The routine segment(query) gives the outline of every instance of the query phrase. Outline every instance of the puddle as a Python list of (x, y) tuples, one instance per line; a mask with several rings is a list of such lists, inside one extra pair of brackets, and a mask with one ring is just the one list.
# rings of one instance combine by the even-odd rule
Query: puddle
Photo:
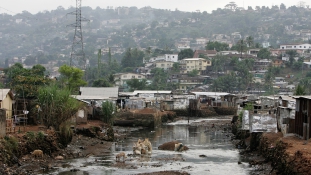
[[(186, 171), (191, 174), (206, 174), (213, 175), (226, 174), (245, 175), (250, 174), (251, 169), (246, 162), (238, 163), (241, 159), (238, 150), (234, 148), (228, 136), (228, 131), (218, 130), (210, 130), (205, 126), (200, 126), (192, 125), (196, 122), (209, 119), (204, 119), (200, 120), (190, 120), (190, 125), (188, 125), (188, 121), (184, 120), (164, 125), (161, 127), (153, 129), (147, 129), (133, 130), (123, 143), (117, 143), (113, 145), (110, 155), (101, 157), (93, 157), (69, 160), (68, 162), (72, 167), (61, 167), (56, 171), (51, 174), (68, 175), (89, 175), (87, 174), (98, 175), (133, 174), (170, 170), (181, 170)], [(118, 167), (114, 166), (116, 164), (115, 160), (115, 156), (118, 152), (123, 151), (127, 154), (132, 154), (132, 145), (139, 139), (149, 138), (153, 146), (153, 150), (151, 155), (138, 156), (134, 157), (128, 156), (125, 163), (119, 162)], [(165, 142), (174, 141), (174, 139), (189, 147), (188, 151), (180, 153), (181, 152), (158, 150), (157, 147)], [(69, 171), (74, 169), (80, 170), (75, 172)]]

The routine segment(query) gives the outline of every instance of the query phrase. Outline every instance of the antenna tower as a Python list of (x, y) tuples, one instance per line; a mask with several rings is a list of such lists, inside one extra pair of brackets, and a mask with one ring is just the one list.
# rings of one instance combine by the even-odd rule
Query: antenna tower
[(81, 1), (83, 0), (76, 0), (76, 10), (73, 12), (68, 13), (68, 14), (77, 16), (76, 17), (76, 22), (72, 24), (71, 24), (67, 26), (74, 27), (75, 27), (75, 32), (72, 45), (72, 48), (70, 60), (70, 66), (82, 67), (84, 70), (86, 66), (86, 62), (85, 55), (83, 45), (83, 39), (81, 22), (86, 21), (90, 21), (87, 19), (82, 17), (81, 14)]

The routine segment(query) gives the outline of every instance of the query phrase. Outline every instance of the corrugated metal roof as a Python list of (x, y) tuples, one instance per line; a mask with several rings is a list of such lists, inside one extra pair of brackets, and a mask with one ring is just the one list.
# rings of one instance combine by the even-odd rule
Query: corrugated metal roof
[(0, 99), (1, 101), (5, 99), (7, 94), (10, 92), (10, 89), (0, 89)]
[(190, 92), (192, 93), (196, 95), (196, 96), (200, 95), (213, 96), (223, 96), (228, 95), (231, 93), (221, 92)]
[(311, 99), (311, 96), (294, 96), (292, 97), (296, 99), (299, 98)]
[(80, 100), (105, 100), (114, 98), (116, 97), (109, 98), (111, 97), (101, 96), (88, 96), (76, 95), (72, 95), (73, 98)]
[(281, 96), (282, 100), (289, 101), (296, 101), (295, 98), (294, 98), (290, 96)]
[(140, 90), (136, 90), (132, 93), (137, 94), (170, 94), (173, 92), (171, 91), (146, 91)]
[(109, 98), (110, 97), (118, 97), (118, 87), (80, 87), (81, 96), (97, 96)]

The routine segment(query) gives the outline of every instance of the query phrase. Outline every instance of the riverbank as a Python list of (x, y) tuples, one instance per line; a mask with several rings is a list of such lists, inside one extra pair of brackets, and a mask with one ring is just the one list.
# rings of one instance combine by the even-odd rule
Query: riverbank
[[(51, 153), (44, 152), (44, 158), (35, 158), (31, 156), (29, 152), (22, 156), (11, 165), (4, 165), (1, 162), (0, 170), (0, 174), (36, 174), (46, 172), (51, 172), (69, 166), (67, 159), (76, 159), (93, 157), (91, 162), (80, 167), (96, 165), (97, 157), (111, 157), (111, 153), (117, 151), (112, 149), (115, 147), (114, 143), (119, 143), (128, 142), (128, 135), (143, 127), (113, 127), (114, 142), (108, 141), (107, 131), (108, 129), (106, 125), (100, 121), (89, 121), (88, 124), (77, 126), (78, 132), (74, 135), (70, 144), (65, 149), (56, 145), (51, 150), (58, 148)], [(236, 162), (236, 166), (248, 166), (253, 168), (252, 174), (289, 174), (297, 172), (301, 174), (307, 174), (311, 173), (309, 168), (310, 164), (310, 158), (311, 152), (309, 143), (293, 136), (284, 137), (279, 133), (264, 133), (262, 136), (250, 137), (245, 140), (248, 147), (253, 141), (256, 145), (256, 150), (240, 149), (241, 160)], [(231, 133), (231, 122), (232, 116), (223, 116), (205, 119), (199, 118), (190, 118), (190, 125), (187, 126), (190, 138), (198, 134), (195, 133), (218, 133), (215, 136), (222, 133), (222, 137), (216, 137), (213, 139), (224, 139), (235, 142)], [(133, 162), (119, 163), (112, 159), (109, 166), (119, 169), (130, 169)], [(168, 174), (172, 173), (184, 175), (187, 171), (191, 171), (193, 167), (188, 170), (183, 168), (184, 171), (159, 171), (150, 174)], [(187, 117), (177, 117), (173, 125), (187, 125)], [(14, 135), (20, 144), (26, 141), (22, 133)], [(168, 160), (176, 164), (184, 160), (169, 156)], [(54, 133), (46, 129), (45, 137), (52, 140)], [(40, 132), (40, 128), (32, 127), (34, 133)], [(79, 167), (72, 167), (69, 171), (79, 171)], [(159, 166), (158, 164), (147, 163), (151, 166)], [(99, 128), (105, 128), (104, 132), (100, 132)], [(161, 161), (163, 158), (159, 158), (154, 161)], [(198, 127), (202, 128), (199, 130), (192, 130)], [(160, 132), (155, 134), (162, 135), (162, 130)], [(212, 150), (218, 148), (213, 146)], [(200, 155), (196, 155), (203, 157), (207, 155)], [(9, 157), (15, 159), (18, 157)], [(157, 147), (156, 143), (154, 146)]]

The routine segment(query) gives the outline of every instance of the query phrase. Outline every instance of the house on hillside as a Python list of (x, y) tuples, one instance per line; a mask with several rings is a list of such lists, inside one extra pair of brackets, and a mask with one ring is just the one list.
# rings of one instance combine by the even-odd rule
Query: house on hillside
[(186, 74), (194, 70), (198, 70), (199, 71), (199, 75), (204, 74), (206, 73), (207, 67), (211, 66), (212, 64), (213, 63), (209, 60), (208, 60), (201, 58), (186, 58), (184, 59), (179, 61), (180, 65), (180, 73), (182, 74)]
[(113, 75), (114, 77), (116, 87), (117, 86), (123, 86), (127, 84), (126, 82), (129, 80), (134, 79), (139, 79), (137, 80), (145, 79), (146, 77), (145, 75), (133, 73), (118, 73)]
[(198, 76), (192, 77), (185, 75), (181, 75), (183, 76), (179, 76), (178, 81), (178, 85), (179, 85), (177, 90), (184, 91), (184, 92), (193, 88), (200, 85), (203, 85), (206, 80), (206, 78), (201, 76)]
[(199, 58), (200, 56), (201, 55), (206, 57), (211, 58), (215, 57), (217, 55), (217, 51), (215, 50), (195, 50), (193, 58)]
[(249, 49), (247, 52), (247, 54), (252, 55), (257, 57), (258, 51), (259, 53), (260, 49)]
[(257, 71), (258, 70), (267, 70), (269, 66), (271, 63), (271, 61), (266, 59), (261, 59), (263, 60), (258, 60), (254, 62), (253, 69), (253, 70)]
[(298, 44), (282, 44), (280, 45), (280, 49), (287, 50), (306, 50), (311, 49), (311, 44), (305, 43), (307, 44), (300, 43)]
[[(149, 59), (148, 62), (152, 62), (150, 63), (158, 61), (175, 62), (178, 62), (178, 54), (165, 54), (160, 56), (154, 57)], [(144, 60), (144, 63), (147, 63), (147, 60)]]
[(175, 62), (169, 61), (156, 61), (158, 62), (154, 62), (153, 65), (155, 68), (160, 68), (165, 70), (169, 70), (173, 67), (174, 63)]
[(272, 66), (275, 67), (280, 67), (285, 66), (284, 61), (279, 59), (274, 59), (276, 60), (272, 60)]

